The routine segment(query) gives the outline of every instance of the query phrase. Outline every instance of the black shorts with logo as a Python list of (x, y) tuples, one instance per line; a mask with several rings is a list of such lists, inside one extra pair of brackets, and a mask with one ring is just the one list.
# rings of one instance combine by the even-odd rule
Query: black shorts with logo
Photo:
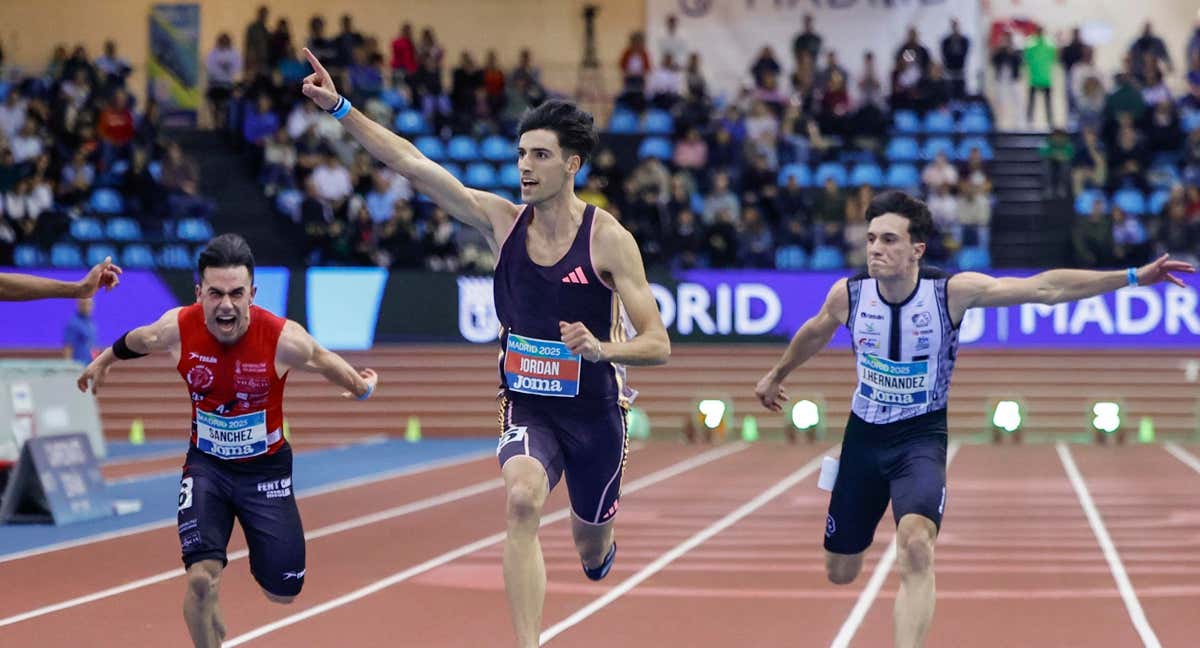
[(836, 478), (827, 515), (824, 546), (829, 552), (848, 555), (862, 552), (872, 543), (875, 530), (890, 500), (896, 524), (906, 514), (918, 514), (931, 520), (940, 530), (946, 498), (947, 425), (946, 410), (942, 409), (892, 423), (872, 424), (852, 413), (847, 424)]
[(279, 596), (296, 596), (302, 588), (306, 569), (304, 533), (292, 486), (292, 450), (286, 442), (277, 452), (245, 461), (221, 460), (190, 446), (184, 465), (179, 496), (178, 528), (185, 568), (203, 560), (220, 560), (224, 566), (227, 562), (226, 551), (235, 518), (239, 521), (247, 540), (251, 572), (264, 590)]

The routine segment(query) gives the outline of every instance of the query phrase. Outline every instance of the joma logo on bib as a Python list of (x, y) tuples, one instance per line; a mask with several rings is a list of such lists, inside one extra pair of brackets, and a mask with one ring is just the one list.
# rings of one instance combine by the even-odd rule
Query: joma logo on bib
[(509, 387), (520, 390), (520, 389), (531, 390), (537, 392), (546, 392), (561, 393), (563, 390), (562, 382), (558, 380), (552, 380), (537, 378), (532, 378), (528, 376), (518, 375), (515, 380)]

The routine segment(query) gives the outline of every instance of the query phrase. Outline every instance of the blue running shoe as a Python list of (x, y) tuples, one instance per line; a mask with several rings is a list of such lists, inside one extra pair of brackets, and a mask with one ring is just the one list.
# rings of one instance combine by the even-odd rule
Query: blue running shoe
[(584, 563), (583, 571), (588, 578), (593, 581), (599, 581), (606, 577), (610, 570), (613, 564), (617, 547), (615, 541), (611, 545), (610, 549), (601, 565), (595, 568), (588, 568)]

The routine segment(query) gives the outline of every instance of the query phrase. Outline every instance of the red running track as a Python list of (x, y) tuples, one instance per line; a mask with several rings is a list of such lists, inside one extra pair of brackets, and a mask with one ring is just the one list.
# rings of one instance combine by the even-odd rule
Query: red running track
[[(547, 645), (575, 647), (830, 646), (841, 629), (852, 646), (889, 646), (897, 578), (882, 573), (877, 595), (863, 592), (892, 538), (889, 512), (857, 582), (839, 588), (825, 582), (820, 544), (828, 495), (815, 489), (816, 474), (803, 469), (826, 448), (759, 444), (740, 449), (654, 444), (632, 455), (617, 530), (621, 551), (612, 574), (601, 584), (582, 577), (565, 521), (549, 522), (541, 534), (550, 579), (543, 625), (556, 633)], [(962, 446), (951, 466), (946, 518), (937, 553), (939, 600), (928, 646), (1144, 646), (1113, 572), (1112, 555), (1129, 578), (1131, 599), (1162, 646), (1194, 646), (1195, 610), (1200, 609), (1200, 450), (1193, 445), (1179, 450), (1194, 467), (1159, 445), (1119, 448), (1038, 445), (1016, 447)], [(309, 573), (305, 591), (296, 604), (282, 608), (264, 601), (241, 559), (230, 563), (221, 590), (230, 646), (512, 646), (496, 534), (502, 530), (503, 497), (494, 460), (480, 460), (301, 499), (306, 530), (324, 534), (309, 541)], [(157, 574), (169, 574), (158, 582), (0, 627), (0, 646), (187, 646), (180, 611), (183, 580), (168, 573), (178, 569), (178, 541), (169, 527), (0, 564), (0, 617), (5, 618)], [(1113, 551), (1106, 559), (1078, 487), (1082, 485)], [(558, 488), (546, 506), (548, 515), (566, 506), (565, 490)], [(329, 526), (388, 509), (393, 514), (339, 528)], [(1073, 485), (1066, 461), (1076, 468), (1081, 479)], [(413, 503), (416, 510), (400, 515), (394, 508)], [(364, 591), (391, 576), (390, 586)], [(236, 533), (231, 553), (245, 547)], [(861, 619), (850, 613), (862, 599)], [(655, 482), (630, 487), (651, 474)]]

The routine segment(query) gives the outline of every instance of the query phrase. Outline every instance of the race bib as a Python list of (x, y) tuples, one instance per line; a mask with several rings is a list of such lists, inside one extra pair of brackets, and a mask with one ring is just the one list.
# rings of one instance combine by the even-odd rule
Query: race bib
[(581, 357), (572, 353), (564, 342), (524, 337), (508, 333), (504, 365), (505, 382), (508, 389), (517, 392), (546, 396), (573, 397), (578, 394), (581, 365)]
[(923, 405), (928, 402), (928, 361), (904, 362), (895, 362), (868, 354), (862, 354), (859, 361), (860, 396), (882, 405), (907, 407)]
[(241, 459), (265, 454), (269, 446), (265, 410), (236, 416), (227, 417), (198, 410), (196, 416), (197, 448), (206, 453), (222, 459)]

